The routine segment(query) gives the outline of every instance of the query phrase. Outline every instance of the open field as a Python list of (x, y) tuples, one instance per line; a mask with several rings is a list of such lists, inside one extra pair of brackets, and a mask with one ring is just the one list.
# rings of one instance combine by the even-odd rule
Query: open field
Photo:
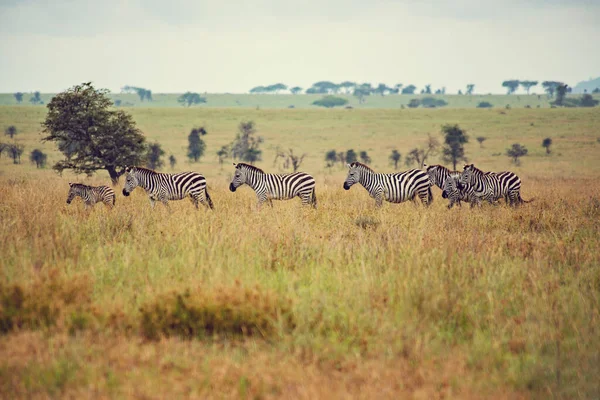
[[(90, 397), (301, 398), (597, 398), (600, 394), (600, 192), (600, 114), (597, 109), (276, 110), (195, 108), (129, 108), (142, 131), (178, 158), (177, 171), (192, 169), (206, 174), (215, 211), (195, 210), (189, 201), (171, 202), (171, 214), (159, 204), (153, 211), (140, 188), (127, 199), (117, 190), (117, 207), (111, 211), (100, 205), (86, 213), (80, 200), (65, 204), (69, 181), (107, 185), (109, 175), (103, 171), (90, 178), (36, 169), (25, 161), (15, 166), (4, 155), (0, 160), (0, 398)], [(323, 160), (326, 150), (368, 150), (376, 171), (391, 171), (387, 158), (393, 148), (404, 154), (425, 142), (428, 133), (441, 138), (440, 125), (458, 122), (472, 137), (465, 154), (483, 170), (514, 170), (523, 180), (522, 197), (536, 201), (514, 210), (503, 206), (447, 210), (439, 190), (434, 188), (434, 204), (428, 209), (408, 203), (377, 208), (361, 187), (342, 190), (345, 170), (336, 166), (329, 172)], [(240, 120), (253, 120), (265, 142), (262, 169), (278, 171), (272, 162), (277, 145), (308, 154), (302, 169), (315, 175), (319, 209), (301, 208), (297, 199), (255, 212), (255, 196), (247, 186), (232, 194), (228, 189), (233, 167), (218, 164), (215, 152), (233, 139)], [(44, 107), (0, 107), (0, 126), (16, 125), (27, 155), (36, 146), (48, 152), (50, 165), (60, 158), (52, 145), (38, 143)], [(206, 126), (207, 157), (198, 164), (184, 162), (188, 130), (199, 125)], [(530, 149), (519, 168), (511, 165), (503, 151), (517, 141)], [(553, 139), (553, 153), (547, 156), (540, 144), (545, 136)], [(487, 136), (482, 149), (475, 140), (476, 136)]]
[[(342, 94), (336, 95), (347, 99), (348, 105), (357, 108), (397, 108), (406, 107), (411, 99), (416, 98), (432, 97), (445, 100), (448, 104), (446, 108), (475, 108), (482, 100), (490, 103), (496, 108), (504, 108), (508, 105), (513, 108), (523, 108), (527, 105), (533, 108), (550, 108), (550, 99), (541, 91), (537, 94), (527, 95), (475, 94), (470, 96), (464, 95), (423, 95), (419, 94), (411, 95), (390, 95), (382, 96), (374, 95), (366, 97), (366, 101), (360, 104), (357, 98), (351, 95)], [(283, 94), (208, 94), (201, 94), (208, 102), (194, 107), (205, 108), (287, 108), (292, 106), (296, 108), (319, 108), (311, 104), (316, 100), (321, 99), (324, 95), (317, 95), (303, 94), (299, 95)], [(123, 107), (142, 107), (146, 108), (183, 107), (176, 101), (181, 94), (169, 93), (154, 93), (152, 102), (141, 102), (137, 94), (129, 94), (113, 93), (109, 95), (113, 100), (121, 100)], [(0, 93), (0, 105), (16, 105), (15, 99), (11, 93)], [(31, 94), (26, 93), (22, 104), (32, 107), (44, 107), (29, 105)], [(41, 98), (46, 104), (50, 101), (54, 94), (41, 94)], [(568, 95), (567, 97), (578, 98), (582, 95)], [(600, 99), (600, 94), (594, 94), (595, 99)]]

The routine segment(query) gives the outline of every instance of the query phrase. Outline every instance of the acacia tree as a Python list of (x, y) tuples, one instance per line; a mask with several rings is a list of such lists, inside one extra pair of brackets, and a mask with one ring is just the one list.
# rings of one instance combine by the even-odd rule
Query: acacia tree
[(472, 95), (474, 90), (475, 85), (473, 84), (467, 84), (466, 88), (466, 92), (464, 92), (468, 95)]
[(429, 135), (424, 147), (416, 148), (412, 149), (405, 158), (405, 164), (410, 167), (412, 164), (417, 163), (418, 167), (422, 168), (424, 164), (428, 157), (437, 154), (440, 144), (438, 140), (430, 135)]
[(302, 90), (302, 88), (298, 86), (297, 86), (290, 88), (290, 92), (295, 95), (301, 92)]
[(161, 145), (157, 142), (149, 144), (147, 153), (146, 162), (147, 167), (154, 170), (162, 168), (164, 164), (162, 157), (165, 153)]
[(360, 151), (359, 156), (362, 163), (367, 164), (367, 165), (371, 163), (372, 159), (371, 158), (368, 154), (367, 151)]
[(30, 99), (29, 101), (33, 104), (42, 104), (41, 95), (39, 91), (36, 91)]
[(442, 126), (442, 134), (444, 134), (444, 140), (445, 144), (442, 151), (444, 162), (452, 162), (454, 171), (456, 169), (456, 163), (461, 160), (467, 161), (464, 152), (464, 144), (468, 142), (468, 135), (457, 124), (451, 125), (449, 124)]
[(390, 162), (394, 165), (395, 170), (399, 169), (398, 168), (398, 165), (401, 159), (401, 153), (394, 149), (391, 153), (389, 157)]
[(203, 136), (207, 134), (207, 132), (203, 126), (199, 128), (193, 128), (188, 136), (188, 153), (187, 155), (190, 161), (197, 162), (204, 154), (206, 147), (205, 142), (201, 139), (201, 135)]
[(551, 152), (550, 148), (552, 144), (552, 139), (548, 137), (549, 138), (545, 138), (542, 143), (542, 148), (543, 146), (546, 150), (547, 155), (548, 154), (552, 153)]
[(169, 157), (169, 161), (171, 169), (174, 169), (175, 166), (177, 161), (174, 155), (172, 153)]
[(329, 150), (325, 155), (326, 167), (328, 168), (332, 168), (338, 160), (338, 156), (336, 150)]
[(530, 92), (531, 87), (536, 86), (538, 83), (538, 81), (519, 81), (520, 84), (526, 91), (528, 95)]
[(7, 148), (9, 154), (12, 159), (14, 164), (20, 164), (20, 158), (24, 150), (24, 146), (16, 144), (9, 144)]
[(206, 98), (202, 97), (197, 93), (189, 92), (187, 92), (178, 97), (177, 101), (184, 106), (190, 107), (192, 105), (203, 103), (207, 103)]
[(290, 149), (286, 152), (278, 148), (276, 151), (276, 155), (274, 163), (275, 164), (279, 158), (283, 159), (283, 168), (287, 170), (290, 166), (293, 170), (293, 172), (297, 172), (301, 165), (306, 155), (306, 152), (301, 155), (294, 154), (293, 149)]
[(34, 149), (30, 154), (30, 162), (35, 163), (37, 168), (44, 168), (46, 163), (47, 157), (47, 155), (40, 150), (38, 149)]
[(507, 94), (509, 95), (514, 93), (518, 87), (520, 83), (518, 80), (506, 80), (508, 81), (504, 81), (502, 84), (503, 87), (507, 88)]
[(357, 157), (358, 159), (356, 152), (352, 149), (349, 150), (348, 149), (345, 155), (345, 160), (347, 163), (351, 163), (357, 161)]
[(41, 141), (53, 141), (58, 145), (58, 149), (65, 155), (65, 159), (57, 162), (52, 168), (60, 173), (67, 168), (79, 173), (91, 174), (98, 170), (106, 170), (114, 184), (118, 183), (118, 179), (124, 172), (126, 166), (141, 164), (145, 155), (145, 139), (130, 115), (121, 110), (112, 110), (113, 101), (107, 96), (108, 89), (96, 89), (88, 82), (73, 87), (55, 96), (47, 105), (48, 111), (46, 118), (42, 125), (45, 136)]
[(16, 101), (20, 104), (21, 103), (23, 99), (23, 95), (25, 95), (21, 92), (17, 92), (12, 95), (14, 96)]
[(5, 129), (5, 135), (10, 136), (11, 139), (13, 139), (14, 135), (16, 135), (18, 133), (17, 129), (13, 124)]
[(516, 143), (512, 145), (512, 147), (506, 150), (506, 155), (512, 158), (512, 162), (517, 165), (520, 165), (520, 161), (519, 158), (526, 155), (529, 151), (523, 146), (520, 144)]
[(483, 148), (483, 142), (487, 140), (487, 138), (482, 136), (477, 137), (476, 139), (479, 143), (480, 144), (480, 148)]
[(259, 149), (260, 145), (263, 141), (263, 138), (259, 136), (255, 136), (256, 132), (256, 128), (253, 121), (243, 121), (239, 123), (237, 136), (236, 137), (230, 146), (231, 150), (231, 154), (234, 160), (238, 159), (252, 164), (253, 163), (261, 159), (262, 150)]

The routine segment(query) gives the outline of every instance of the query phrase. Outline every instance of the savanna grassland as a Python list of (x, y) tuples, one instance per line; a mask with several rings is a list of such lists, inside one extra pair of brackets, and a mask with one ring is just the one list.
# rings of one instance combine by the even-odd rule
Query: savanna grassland
[[(65, 204), (69, 181), (108, 185), (108, 173), (100, 172), (91, 178), (36, 169), (25, 161), (15, 166), (4, 154), (0, 161), (0, 398), (156, 398), (179, 397), (212, 398), (597, 398), (600, 394), (600, 122), (598, 109), (429, 109), (318, 110), (139, 108), (128, 109), (149, 140), (158, 142), (178, 160), (175, 171), (194, 170), (206, 175), (216, 210), (195, 210), (189, 201), (171, 202), (171, 213), (159, 204), (153, 211), (141, 188), (125, 199), (117, 190), (117, 204), (113, 211), (98, 205), (88, 213), (79, 200)], [(362, 188), (341, 189), (346, 172), (342, 167), (325, 168), (324, 153), (329, 150), (368, 150), (376, 171), (392, 171), (387, 158), (393, 148), (403, 154), (424, 144), (428, 133), (441, 139), (440, 126), (457, 122), (472, 138), (465, 148), (468, 159), (484, 170), (514, 170), (523, 180), (522, 197), (536, 200), (517, 209), (490, 206), (448, 209), (437, 188), (431, 208), (407, 203), (377, 208)], [(227, 188), (233, 171), (229, 161), (220, 167), (215, 152), (231, 141), (241, 120), (253, 120), (264, 139), (262, 169), (280, 171), (273, 161), (277, 146), (308, 154), (301, 169), (316, 176), (319, 209), (302, 208), (298, 199), (257, 210), (255, 195), (247, 186), (232, 194)], [(52, 144), (38, 142), (44, 107), (0, 107), (0, 127), (15, 125), (20, 133), (14, 139), (25, 146), (26, 154), (37, 147), (49, 153), (49, 165), (60, 158)], [(206, 126), (207, 154), (198, 165), (184, 162), (187, 136), (192, 126)], [(530, 149), (521, 166), (512, 165), (504, 150), (517, 141)], [(540, 144), (546, 136), (554, 139), (550, 156)], [(482, 147), (474, 140), (478, 135), (488, 137)]]

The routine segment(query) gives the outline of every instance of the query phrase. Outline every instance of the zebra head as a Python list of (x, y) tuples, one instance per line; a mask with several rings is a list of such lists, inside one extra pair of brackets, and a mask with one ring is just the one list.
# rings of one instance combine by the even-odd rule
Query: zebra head
[(235, 192), (237, 188), (241, 186), (246, 183), (246, 169), (241, 167), (243, 166), (240, 164), (233, 163), (236, 169), (231, 183), (230, 184), (229, 188), (231, 192)]
[(439, 165), (428, 165), (424, 163), (423, 166), (425, 169), (430, 179), (430, 183), (433, 187), (433, 185), (437, 185), (441, 186), (443, 184), (442, 182), (438, 182), (438, 170)]
[(356, 162), (347, 165), (349, 168), (348, 176), (344, 182), (343, 187), (345, 190), (349, 190), (351, 186), (355, 184), (356, 183), (360, 182), (361, 172), (360, 164)]
[(473, 164), (465, 164), (464, 167), (463, 172), (462, 172), (458, 181), (458, 189), (462, 190), (462, 189), (468, 185), (472, 185), (472, 181), (474, 177), (474, 170), (475, 168)]
[(70, 188), (66, 202), (68, 204), (70, 204), (74, 198), (78, 196), (79, 194), (80, 193), (78, 184), (70, 183), (69, 184)]
[(139, 184), (136, 172), (137, 171), (135, 167), (127, 167), (125, 168), (126, 176), (125, 181), (125, 185), (122, 192), (124, 196), (129, 196), (130, 194), (138, 185)]

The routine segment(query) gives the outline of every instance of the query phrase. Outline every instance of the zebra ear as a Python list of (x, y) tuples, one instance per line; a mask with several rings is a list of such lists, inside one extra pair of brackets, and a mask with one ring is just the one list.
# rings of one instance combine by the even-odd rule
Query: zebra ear
[(73, 185), (73, 183), (69, 182), (69, 186), (72, 187)]
[(126, 166), (125, 168), (125, 172), (129, 173), (131, 171), (131, 167), (130, 166)]
[(234, 168), (236, 166), (238, 165), (235, 163), (233, 163)]
[(351, 164), (347, 164), (347, 167), (350, 168), (351, 168)]

